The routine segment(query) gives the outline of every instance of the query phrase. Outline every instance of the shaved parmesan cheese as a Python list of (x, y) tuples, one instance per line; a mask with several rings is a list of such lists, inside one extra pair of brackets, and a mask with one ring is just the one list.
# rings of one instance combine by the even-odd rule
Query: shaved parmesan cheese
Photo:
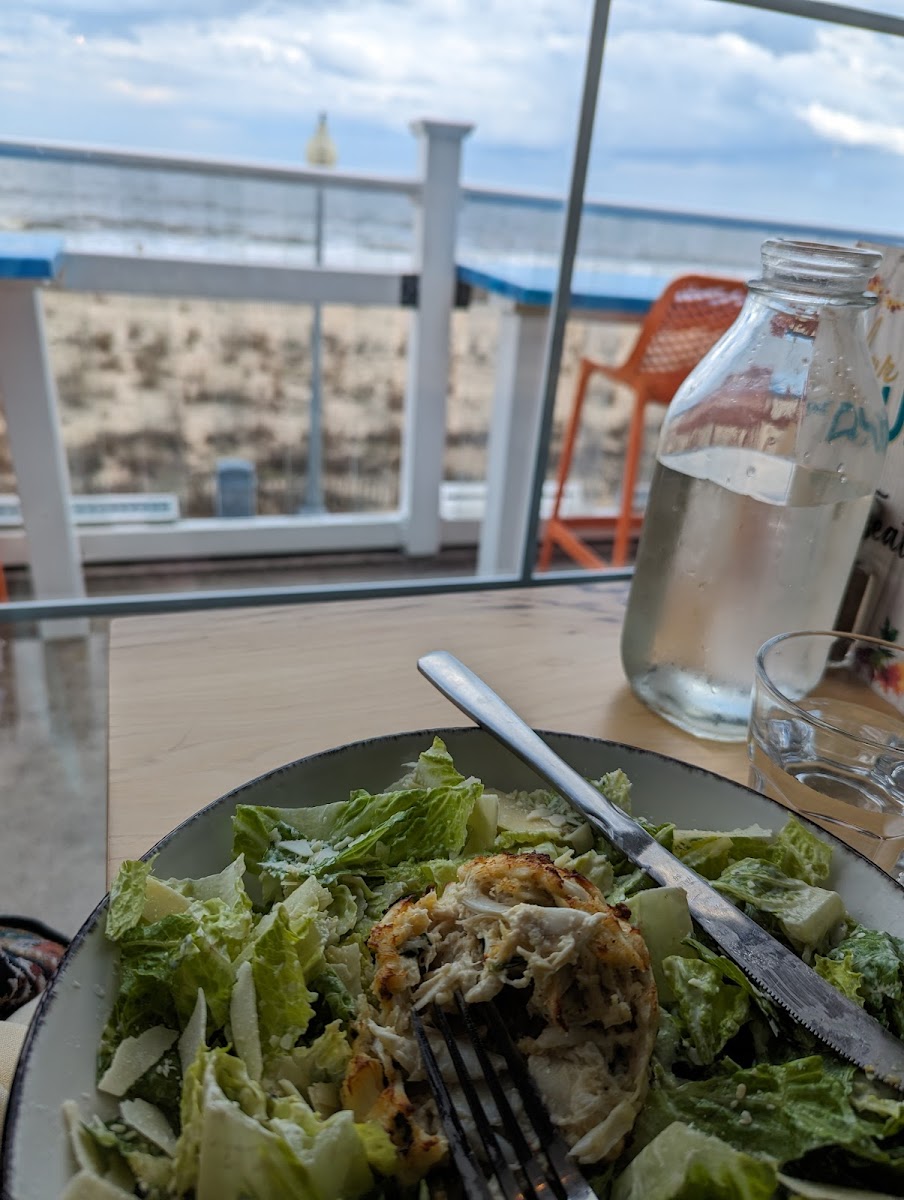
[(91, 1173), (100, 1174), (103, 1169), (103, 1162), (100, 1150), (96, 1142), (85, 1129), (82, 1115), (77, 1103), (69, 1099), (62, 1106), (62, 1116), (76, 1163), (81, 1170)]
[(289, 840), (283, 841), (278, 844), (280, 849), (286, 850), (303, 858), (307, 858), (311, 857), (313, 852), (311, 844), (307, 839), (300, 839), (296, 840)]
[(135, 1037), (126, 1037), (118, 1046), (108, 1069), (97, 1085), (98, 1089), (116, 1097), (121, 1097), (150, 1069), (173, 1044), (178, 1037), (177, 1033), (162, 1026), (156, 1026)]
[(261, 1047), (256, 1005), (256, 991), (250, 962), (245, 961), (238, 968), (230, 1003), (230, 1022), (236, 1051), (243, 1060), (249, 1075), (255, 1082), (260, 1080), (263, 1068)]
[(82, 1170), (72, 1178), (65, 1190), (61, 1195), (60, 1200), (134, 1200), (134, 1192), (128, 1192), (113, 1183), (87, 1171)]
[(143, 922), (153, 923), (167, 916), (185, 911), (191, 903), (188, 898), (151, 874), (146, 881), (145, 901), (141, 916)]
[(169, 1124), (159, 1108), (141, 1099), (123, 1100), (120, 1105), (120, 1111), (123, 1121), (148, 1141), (155, 1145), (171, 1156), (176, 1152), (176, 1138)]
[(192, 1014), (179, 1040), (177, 1048), (184, 1077), (197, 1056), (200, 1049), (206, 1042), (207, 1005), (203, 990), (199, 987), (196, 1004)]

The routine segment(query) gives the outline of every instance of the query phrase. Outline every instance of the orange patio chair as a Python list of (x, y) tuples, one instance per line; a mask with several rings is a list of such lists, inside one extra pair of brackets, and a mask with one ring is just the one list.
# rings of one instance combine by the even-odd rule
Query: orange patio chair
[[(644, 429), (644, 414), (647, 404), (668, 405), (686, 376), (736, 319), (747, 293), (746, 284), (736, 280), (698, 275), (684, 275), (669, 284), (649, 310), (633, 348), (623, 364), (613, 366), (587, 358), (580, 360), (576, 391), (558, 465), (556, 494), (552, 513), (545, 525), (538, 563), (539, 570), (548, 570), (555, 545), (581, 566), (595, 568), (607, 565), (576, 532), (615, 531), (611, 566), (625, 565), (631, 535), (641, 529), (643, 514), (633, 511), (633, 500)], [(620, 510), (617, 517), (562, 516), (560, 512), (589, 380), (597, 373), (633, 389), (635, 397), (625, 458)]]

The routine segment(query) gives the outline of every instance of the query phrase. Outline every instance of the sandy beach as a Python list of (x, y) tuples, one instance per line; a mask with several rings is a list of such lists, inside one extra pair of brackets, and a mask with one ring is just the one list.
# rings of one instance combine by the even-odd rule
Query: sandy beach
[[(259, 513), (295, 513), (304, 500), (310, 396), (310, 309), (288, 306), (47, 292), (44, 296), (45, 321), (74, 493), (125, 492), (171, 492), (178, 495), (183, 516), (211, 516), (217, 459), (234, 456), (250, 459), (257, 469)], [(396, 505), (410, 316), (405, 310), (332, 307), (323, 309), (322, 376), (324, 447), (323, 478), (326, 506), (330, 511), (381, 510)], [(493, 306), (480, 300), (454, 314), (446, 447), (446, 479), (477, 480), (484, 478), (488, 419), (492, 398), (499, 315)], [(600, 381), (588, 399), (574, 477), (583, 481), (593, 502), (606, 502), (617, 491), (630, 401)], [(570, 406), (578, 360), (585, 353), (613, 362), (622, 358), (637, 332), (635, 327), (574, 320), (569, 323), (557, 407), (557, 443)], [(0, 491), (16, 490), (5, 443), (0, 454)]]

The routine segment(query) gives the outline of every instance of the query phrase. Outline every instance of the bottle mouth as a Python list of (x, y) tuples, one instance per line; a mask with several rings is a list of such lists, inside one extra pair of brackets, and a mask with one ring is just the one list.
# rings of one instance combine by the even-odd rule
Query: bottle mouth
[(875, 297), (863, 293), (882, 260), (882, 255), (879, 251), (788, 239), (769, 239), (762, 244), (762, 278), (750, 281), (753, 291), (776, 290), (805, 293), (812, 296), (839, 297), (869, 305), (875, 302)]

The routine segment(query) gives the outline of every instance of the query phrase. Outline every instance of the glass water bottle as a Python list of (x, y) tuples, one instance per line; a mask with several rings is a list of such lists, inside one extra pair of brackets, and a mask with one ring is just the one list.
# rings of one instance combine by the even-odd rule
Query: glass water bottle
[(767, 638), (782, 631), (832, 628), (883, 467), (888, 437), (887, 418), (865, 340), (863, 314), (875, 299), (863, 292), (882, 257), (873, 251), (772, 239), (762, 246), (762, 277), (750, 283), (748, 298), (735, 323), (683, 383), (670, 405), (663, 424), (622, 638), (622, 661), (632, 689), (654, 711), (697, 736), (729, 741), (744, 739), (748, 720), (755, 651)]

